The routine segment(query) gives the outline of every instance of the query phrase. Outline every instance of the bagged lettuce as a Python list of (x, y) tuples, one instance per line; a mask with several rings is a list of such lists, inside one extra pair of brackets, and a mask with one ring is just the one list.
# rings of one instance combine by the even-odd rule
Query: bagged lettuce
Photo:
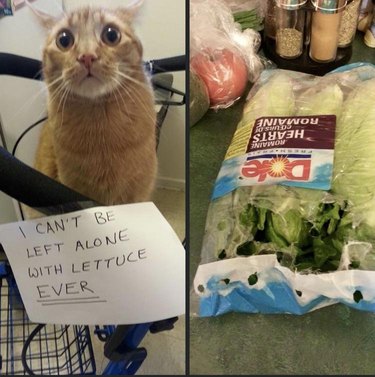
[[(375, 66), (360, 65), (321, 78), (301, 73), (278, 70), (265, 71), (251, 91), (235, 136), (228, 152), (216, 184), (230, 187), (230, 192), (215, 191), (207, 215), (205, 235), (202, 248), (202, 261), (195, 280), (196, 290), (205, 304), (203, 312), (211, 316), (236, 309), (239, 293), (251, 308), (243, 311), (282, 312), (289, 310), (269, 307), (264, 310), (262, 300), (254, 309), (252, 302), (255, 287), (247, 281), (256, 269), (258, 286), (260, 271), (267, 278), (260, 284), (263, 290), (275, 279), (290, 289), (301, 276), (327, 277), (338, 271), (352, 273), (375, 269)], [(314, 181), (304, 182), (301, 170), (306, 168), (311, 173), (314, 162), (306, 163), (312, 152), (309, 145), (320, 147)], [(299, 132), (303, 135), (297, 147), (291, 142), (293, 149), (276, 143), (288, 133), (294, 137)], [(328, 164), (330, 148), (320, 133), (320, 128), (333, 133), (332, 164)], [(294, 291), (287, 297), (297, 306), (289, 312), (301, 313), (308, 311), (314, 306), (302, 308)], [(314, 297), (332, 303), (323, 292), (315, 292)], [(293, 131), (295, 126), (306, 121), (306, 130)], [(259, 144), (260, 135), (267, 135), (267, 142)], [(229, 186), (228, 171), (234, 171)], [(314, 144), (308, 144), (305, 139), (316, 139)], [(275, 269), (283, 274), (276, 279)], [(231, 303), (228, 294), (237, 296)], [(271, 291), (265, 291), (268, 300)], [(334, 299), (346, 301), (348, 297)], [(278, 299), (273, 296), (273, 305)], [(237, 178), (239, 172), (246, 172)], [(201, 284), (205, 279), (208, 285)], [(221, 299), (225, 308), (220, 306)], [(214, 299), (216, 308), (212, 307)]]
[[(238, 127), (252, 122), (256, 119), (266, 114), (269, 116), (286, 116), (293, 115), (295, 111), (295, 101), (292, 83), (288, 75), (281, 72), (277, 75), (272, 75), (268, 80), (268, 75), (264, 74), (256, 85), (259, 89), (254, 95), (251, 101), (249, 101), (244, 105), (243, 117)], [(264, 85), (261, 84), (265, 81)]]
[(359, 84), (350, 94), (343, 105), (343, 111), (338, 123), (335, 153), (336, 159), (333, 183), (333, 191), (347, 198), (352, 205), (356, 215), (361, 217), (357, 221), (364, 221), (374, 228), (375, 224), (375, 209), (374, 205), (375, 185), (375, 156), (374, 152), (375, 142), (375, 79), (371, 79)]

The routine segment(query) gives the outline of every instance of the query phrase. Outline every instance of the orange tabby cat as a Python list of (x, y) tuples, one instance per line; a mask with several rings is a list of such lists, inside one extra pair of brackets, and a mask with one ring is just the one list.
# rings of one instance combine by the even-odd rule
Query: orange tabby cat
[(145, 201), (149, 199), (153, 189), (157, 170), (155, 125), (156, 121), (153, 92), (149, 79), (144, 72), (142, 60), (142, 45), (134, 33), (131, 24), (141, 2), (137, 1), (134, 5), (123, 9), (109, 10), (88, 7), (76, 10), (57, 19), (51, 17), (39, 11), (35, 11), (49, 32), (43, 53), (43, 67), (44, 79), (48, 87), (48, 121), (43, 127), (37, 152), (35, 168), (90, 198), (107, 205)]

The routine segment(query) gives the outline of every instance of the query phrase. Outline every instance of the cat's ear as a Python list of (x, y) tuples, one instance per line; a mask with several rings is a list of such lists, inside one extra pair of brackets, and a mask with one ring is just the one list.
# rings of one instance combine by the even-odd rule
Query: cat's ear
[(133, 0), (128, 6), (121, 8), (117, 9), (119, 15), (124, 18), (128, 21), (132, 21), (137, 17), (142, 6), (143, 6), (144, 0)]
[(59, 17), (55, 17), (40, 10), (36, 8), (32, 5), (30, 3), (28, 0), (25, 0), (25, 2), (29, 8), (30, 8), (37, 18), (39, 22), (43, 27), (47, 29), (51, 29), (56, 23)]

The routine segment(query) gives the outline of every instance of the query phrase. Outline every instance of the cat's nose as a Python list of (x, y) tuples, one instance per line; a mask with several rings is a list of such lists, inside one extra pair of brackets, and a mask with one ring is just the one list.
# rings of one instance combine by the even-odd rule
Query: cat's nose
[(77, 60), (81, 63), (82, 63), (89, 71), (94, 61), (97, 60), (97, 56), (96, 56), (92, 54), (82, 54)]

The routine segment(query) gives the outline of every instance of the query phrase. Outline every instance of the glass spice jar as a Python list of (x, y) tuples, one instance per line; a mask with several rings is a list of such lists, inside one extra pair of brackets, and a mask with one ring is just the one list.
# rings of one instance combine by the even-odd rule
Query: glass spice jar
[(341, 21), (340, 26), (338, 47), (341, 48), (347, 47), (351, 45), (354, 39), (356, 33), (359, 14), (360, 10), (361, 0), (348, 0), (347, 4), (343, 12)]
[(265, 36), (271, 38), (271, 39), (275, 39), (276, 35), (276, 20), (275, 16), (276, 6), (276, 0), (267, 0), (267, 7), (265, 15), (264, 26), (264, 28)]
[(303, 52), (304, 40), (305, 12), (303, 8), (307, 1), (308, 0), (276, 0), (276, 7), (275, 11), (276, 19), (276, 53), (281, 57), (287, 59), (294, 59), (300, 56)]
[(309, 55), (311, 59), (317, 62), (324, 63), (330, 62), (336, 60), (338, 46), (340, 25), (342, 14), (347, 2), (346, 0), (311, 0), (314, 10), (312, 16), (311, 33), (311, 37)]

